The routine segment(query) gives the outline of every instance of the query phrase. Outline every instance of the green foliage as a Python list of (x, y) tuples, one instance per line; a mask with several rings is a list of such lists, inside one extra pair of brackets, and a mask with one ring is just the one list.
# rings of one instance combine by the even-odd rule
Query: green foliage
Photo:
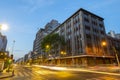
[[(53, 45), (57, 45), (55, 46), (60, 45), (65, 45), (65, 41), (64, 37), (59, 35), (58, 33), (53, 33), (55, 34), (50, 34), (45, 37), (44, 38), (42, 42), (41, 43), (41, 48), (45, 51), (51, 50)], [(49, 49), (46, 49), (46, 45), (49, 45)]]

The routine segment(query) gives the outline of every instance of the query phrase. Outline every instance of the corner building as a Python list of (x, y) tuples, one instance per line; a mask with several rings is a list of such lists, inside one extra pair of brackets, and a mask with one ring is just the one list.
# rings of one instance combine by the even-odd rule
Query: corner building
[[(66, 20), (58, 27), (51, 33), (58, 33), (63, 36), (64, 36), (65, 39), (67, 44), (66, 47), (66, 55), (63, 57), (58, 58), (58, 56), (56, 55), (55, 63), (58, 64), (63, 64), (65, 61), (66, 63), (64, 64), (70, 65), (93, 65), (104, 64), (108, 64), (113, 63), (114, 57), (113, 55), (109, 53), (107, 42), (106, 33), (104, 24), (104, 20), (103, 18), (92, 13), (81, 8)], [(105, 47), (104, 45), (103, 47), (102, 43), (104, 40), (106, 43)], [(57, 54), (61, 55), (60, 53), (60, 49), (59, 48), (59, 53)]]

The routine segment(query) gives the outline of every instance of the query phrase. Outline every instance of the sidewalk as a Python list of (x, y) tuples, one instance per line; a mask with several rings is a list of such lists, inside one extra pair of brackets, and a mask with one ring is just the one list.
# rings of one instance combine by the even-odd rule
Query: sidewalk
[(12, 70), (8, 72), (5, 70), (2, 72), (0, 72), (0, 79), (6, 78), (14, 76), (14, 70)]

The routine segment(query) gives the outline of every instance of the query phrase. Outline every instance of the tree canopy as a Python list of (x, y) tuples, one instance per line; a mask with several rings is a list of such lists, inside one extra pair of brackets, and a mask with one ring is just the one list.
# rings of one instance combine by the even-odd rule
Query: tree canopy
[(55, 34), (49, 34), (43, 38), (43, 41), (41, 43), (41, 47), (45, 52), (46, 50), (46, 46), (49, 45), (49, 50), (50, 50), (52, 45), (58, 44), (59, 45), (65, 45), (65, 41), (64, 37), (59, 35), (58, 33), (53, 33)]

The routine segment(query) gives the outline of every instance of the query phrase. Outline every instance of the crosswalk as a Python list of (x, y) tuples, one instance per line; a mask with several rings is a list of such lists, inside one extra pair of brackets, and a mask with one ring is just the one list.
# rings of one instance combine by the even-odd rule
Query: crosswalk
[(34, 72), (25, 72), (19, 71), (21, 72), (15, 72), (14, 78), (13, 76), (11, 80), (20, 80), (18, 79), (22, 80), (20, 79), (25, 80), (23, 79), (28, 80), (48, 80), (47, 77), (42, 77), (41, 75), (45, 76), (44, 75), (41, 71), (41, 73), (36, 71)]
[(24, 77), (31, 76), (31, 73), (25, 72), (17, 72), (16, 74), (15, 72), (15, 77)]

